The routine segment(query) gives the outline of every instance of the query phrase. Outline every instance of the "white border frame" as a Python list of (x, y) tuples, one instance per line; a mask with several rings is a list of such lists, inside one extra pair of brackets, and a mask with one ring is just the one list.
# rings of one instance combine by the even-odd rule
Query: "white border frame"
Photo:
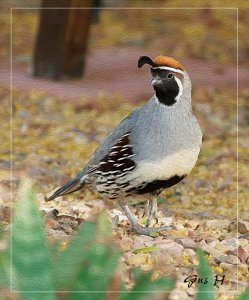
[[(237, 110), (236, 108), (237, 119), (236, 117), (237, 127), (236, 141), (237, 143), (236, 147), (237, 153), (236, 159), (237, 169), (236, 167), (237, 175), (236, 174), (237, 197), (237, 244), (239, 241), (239, 232), (238, 230), (239, 212), (239, 151), (238, 153), (239, 131), (238, 121), (239, 103), (238, 98), (239, 94), (238, 90), (239, 74), (238, 62), (239, 40), (239, 28), (238, 24), (239, 18), (239, 8), (237, 7), (169, 7), (105, 7), (101, 7), (101, 10), (163, 10), (198, 10), (209, 9), (214, 10), (218, 9), (227, 10), (236, 10), (236, 37), (237, 41), (236, 54), (237, 71), (236, 82)], [(12, 161), (13, 147), (13, 126), (12, 122), (13, 116), (13, 111), (12, 107), (13, 101), (13, 95), (12, 91), (13, 87), (13, 63), (12, 58), (13, 42), (12, 38), (13, 32), (13, 27), (12, 23), (13, 19), (13, 10), (29, 10), (52, 9), (95, 9), (99, 9), (99, 7), (11, 7), (10, 10), (10, 153), (10, 171), (11, 179), (13, 176), (13, 165)], [(13, 272), (12, 267), (10, 269), (10, 286), (11, 292), (22, 293), (49, 293), (53, 292), (62, 293), (97, 293), (117, 293), (117, 291), (23, 291), (13, 290)], [(239, 292), (238, 282), (239, 280), (238, 275), (238, 271), (239, 265), (237, 265), (237, 290), (225, 290), (224, 289), (224, 293), (230, 293)], [(139, 291), (135, 292), (129, 291), (121, 291), (118, 293), (139, 293), (143, 292), (150, 293), (160, 292), (165, 293), (165, 291)], [(11, 236), (10, 241), (10, 267), (12, 264), (12, 226), (10, 232)], [(12, 202), (13, 196), (13, 188), (11, 183), (10, 191), (11, 195), (11, 219), (12, 221), (13, 211)], [(182, 292), (182, 290), (174, 289), (174, 291)], [(209, 293), (213, 291), (206, 291), (203, 293)], [(237, 257), (238, 255), (238, 248), (237, 250)], [(222, 292), (223, 290), (219, 290)]]

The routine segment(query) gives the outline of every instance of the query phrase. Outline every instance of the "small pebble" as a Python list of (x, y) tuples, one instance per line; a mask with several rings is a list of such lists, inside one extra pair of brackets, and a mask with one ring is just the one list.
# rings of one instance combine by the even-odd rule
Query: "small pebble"
[(244, 234), (248, 234), (249, 232), (249, 222), (245, 221), (239, 221), (238, 223), (238, 227), (239, 233)]

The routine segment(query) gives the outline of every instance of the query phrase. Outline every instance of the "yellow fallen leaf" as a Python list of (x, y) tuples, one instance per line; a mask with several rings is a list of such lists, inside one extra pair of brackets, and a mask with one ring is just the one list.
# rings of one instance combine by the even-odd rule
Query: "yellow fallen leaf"
[(153, 247), (153, 246), (151, 247), (147, 247), (135, 249), (133, 252), (134, 254), (143, 253), (150, 253), (155, 251), (159, 249), (158, 247)]
[(150, 235), (152, 237), (158, 237), (159, 235), (159, 233), (157, 232), (151, 232)]

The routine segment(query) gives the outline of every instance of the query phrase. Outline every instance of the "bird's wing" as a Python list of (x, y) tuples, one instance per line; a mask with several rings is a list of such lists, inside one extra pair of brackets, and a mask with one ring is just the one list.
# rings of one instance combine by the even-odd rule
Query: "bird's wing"
[(120, 138), (111, 148), (109, 148), (106, 154), (98, 163), (88, 170), (88, 174), (95, 174), (104, 176), (113, 175), (125, 174), (125, 173), (134, 169), (136, 165), (132, 158), (132, 157), (136, 155), (133, 151), (133, 148), (130, 142), (129, 135), (130, 137), (130, 132), (128, 132), (123, 135)]
[(88, 163), (84, 168), (77, 176), (55, 191), (51, 196), (46, 199), (47, 201), (52, 200), (60, 196), (75, 192), (83, 187), (85, 183), (86, 178), (90, 175), (94, 174), (105, 174), (108, 172), (116, 172), (118, 169), (124, 172), (133, 168), (135, 164), (129, 159), (134, 155), (131, 151), (129, 144), (129, 135), (131, 131), (136, 119), (136, 115), (139, 113), (140, 107), (124, 119), (121, 122), (114, 130), (103, 142), (97, 149)]
[[(103, 159), (107, 159), (111, 152), (117, 152), (124, 146), (129, 144), (129, 133), (133, 131), (133, 128), (136, 123), (137, 116), (142, 108), (144, 107), (142, 106), (134, 111), (120, 122), (120, 123), (105, 139), (102, 143), (96, 150), (95, 152), (86, 166), (84, 170), (88, 172), (92, 172), (99, 164), (99, 163), (103, 162)], [(114, 151), (114, 150), (116, 146), (116, 150)], [(113, 153), (112, 156), (115, 154), (116, 153)], [(122, 150), (125, 151), (125, 149)]]

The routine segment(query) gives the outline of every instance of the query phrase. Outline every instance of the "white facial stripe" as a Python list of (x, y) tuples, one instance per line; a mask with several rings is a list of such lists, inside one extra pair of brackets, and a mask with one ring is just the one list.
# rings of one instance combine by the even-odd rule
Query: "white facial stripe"
[(175, 79), (177, 83), (179, 88), (179, 92), (175, 99), (178, 101), (181, 96), (182, 96), (183, 90), (183, 86), (181, 80), (179, 78), (175, 77)]
[(161, 66), (157, 67), (153, 67), (153, 69), (162, 69), (172, 71), (177, 73), (184, 74), (183, 71), (182, 71), (178, 69), (173, 68), (165, 66)]

